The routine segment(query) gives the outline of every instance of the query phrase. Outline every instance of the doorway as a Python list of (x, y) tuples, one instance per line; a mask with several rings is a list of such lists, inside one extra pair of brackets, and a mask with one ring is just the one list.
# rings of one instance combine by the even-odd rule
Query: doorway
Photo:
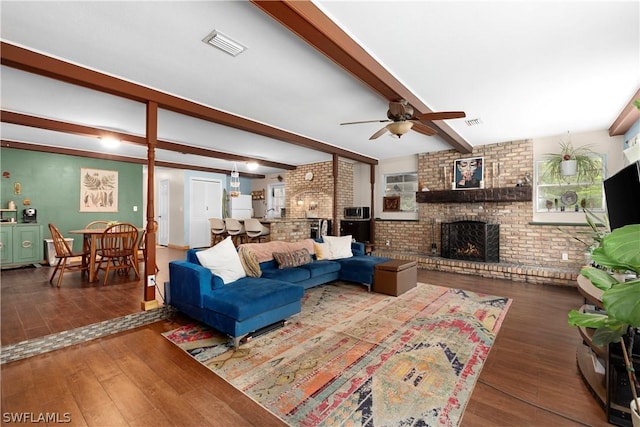
[(286, 204), (285, 191), (285, 184), (269, 184), (268, 187), (267, 206), (267, 210), (265, 216), (269, 218), (276, 218), (285, 217)]
[(193, 248), (209, 247), (211, 243), (210, 237), (211, 233), (208, 219), (214, 217), (222, 218), (222, 185), (220, 180), (211, 180), (200, 178), (191, 178), (189, 189), (189, 220), (188, 224), (189, 234), (189, 238), (188, 247)]
[(158, 200), (158, 211), (157, 213), (158, 223), (157, 244), (161, 246), (168, 246), (169, 242), (169, 212), (168, 208), (169, 204), (169, 180), (164, 179), (159, 181)]

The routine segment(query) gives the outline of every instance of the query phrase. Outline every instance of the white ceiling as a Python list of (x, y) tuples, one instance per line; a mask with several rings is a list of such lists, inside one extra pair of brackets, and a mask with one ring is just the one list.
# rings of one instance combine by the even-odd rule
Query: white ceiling
[[(315, 1), (315, 3), (433, 111), (464, 110), (468, 119), (479, 118), (483, 124), (469, 128), (461, 118), (446, 123), (472, 146), (608, 128), (640, 86), (640, 1), (584, 1)], [(340, 126), (340, 122), (386, 118), (387, 102), (248, 1), (140, 1), (46, 2), (1, 0), (0, 7), (2, 40), (250, 119), (381, 160), (389, 158), (450, 148), (442, 139), (411, 132), (398, 139), (386, 135), (372, 142), (368, 139), (383, 123)], [(142, 104), (59, 82), (3, 66), (1, 80), (3, 109), (135, 134), (144, 135), (145, 108)], [(332, 156), (227, 127), (160, 110), (159, 139), (296, 165), (329, 160)], [(2, 139), (101, 151), (98, 140), (2, 123)], [(249, 47), (235, 58), (200, 41), (215, 28)], [(225, 169), (231, 168), (226, 161), (159, 150), (155, 159)], [(119, 147), (117, 153), (146, 159), (145, 148), (126, 144)], [(279, 170), (262, 167), (257, 173), (271, 173)]]

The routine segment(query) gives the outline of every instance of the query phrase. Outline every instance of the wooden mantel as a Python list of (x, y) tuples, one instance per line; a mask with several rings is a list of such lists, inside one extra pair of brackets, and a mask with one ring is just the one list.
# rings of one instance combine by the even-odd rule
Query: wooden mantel
[(528, 202), (532, 201), (532, 186), (523, 186), (515, 187), (507, 187), (478, 189), (456, 190), (421, 191), (416, 193), (416, 201), (419, 203), (466, 203), (489, 202)]

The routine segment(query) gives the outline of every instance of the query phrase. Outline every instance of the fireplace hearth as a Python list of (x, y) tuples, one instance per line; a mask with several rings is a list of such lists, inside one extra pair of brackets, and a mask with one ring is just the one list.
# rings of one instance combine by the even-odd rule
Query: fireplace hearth
[(499, 262), (499, 224), (490, 224), (480, 221), (466, 221), (466, 220), (441, 224), (441, 239), (442, 257), (452, 259), (486, 262)]

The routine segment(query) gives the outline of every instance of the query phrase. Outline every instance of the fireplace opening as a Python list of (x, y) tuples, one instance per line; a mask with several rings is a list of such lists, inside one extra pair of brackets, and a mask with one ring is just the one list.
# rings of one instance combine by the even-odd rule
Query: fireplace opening
[(444, 223), (441, 224), (441, 239), (442, 257), (446, 258), (462, 260), (488, 262), (499, 262), (499, 224), (490, 224), (480, 221), (456, 221), (458, 222)]

